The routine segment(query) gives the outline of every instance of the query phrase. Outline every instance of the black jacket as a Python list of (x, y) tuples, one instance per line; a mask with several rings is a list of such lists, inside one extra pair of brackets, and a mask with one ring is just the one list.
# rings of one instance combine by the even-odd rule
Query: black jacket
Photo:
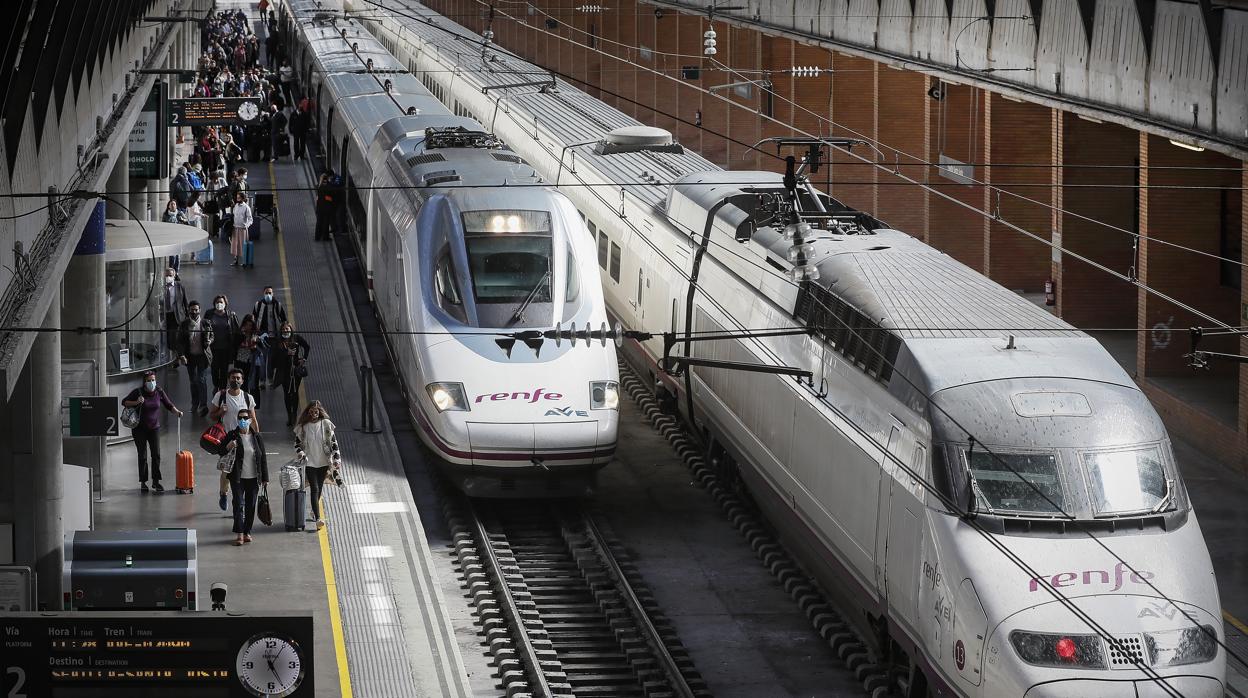
[[(263, 311), (267, 310), (264, 301), (257, 301), (253, 307), (252, 316), (256, 324), (257, 331), (262, 334), (266, 332), (276, 336), (281, 329), (281, 325), (287, 321), (287, 314), (281, 302), (276, 297), (270, 303), (273, 312), (271, 316)], [(274, 320), (270, 326), (270, 318)]]
[(278, 374), (285, 375), (294, 366), (306, 360), (310, 353), (310, 344), (296, 332), (288, 339), (284, 339), (279, 336), (275, 340), (271, 340), (272, 351), (271, 355), (274, 369)]
[(297, 110), (291, 116), (289, 120), (289, 130), (292, 135), (299, 136), (305, 136), (310, 127), (311, 123), (311, 119), (310, 115), (307, 111)]
[[(212, 341), (214, 345), (214, 351), (221, 351), (228, 352), (236, 346), (240, 332), (238, 316), (233, 312), (227, 309), (225, 312), (228, 316), (228, 321), (229, 333), (223, 336), (214, 332), (212, 336)], [(207, 321), (211, 322), (216, 314), (215, 308), (204, 316)]]
[[(240, 437), (239, 431), (236, 429), (229, 432), (222, 444), (222, 448), (228, 448), (228, 443), (237, 442), (238, 446), (231, 452), (234, 458), (233, 467), (227, 477), (232, 484), (238, 486), (242, 470), (240, 457), (245, 456), (245, 446)], [(254, 437), (257, 450), (258, 480), (261, 484), (269, 482), (269, 474), (264, 443), (261, 433), (257, 431), (250, 431), (251, 435)]]
[(173, 285), (174, 297), (172, 307), (167, 302), (167, 291), (166, 287), (162, 286), (160, 291), (161, 297), (161, 312), (165, 314), (172, 313), (175, 315), (175, 320), (180, 324), (186, 320), (188, 316), (188, 302), (186, 296), (185, 290), (181, 282), (175, 280)]
[[(189, 357), (191, 345), (191, 319), (187, 318), (180, 325), (176, 339), (178, 355)], [(203, 317), (204, 346), (204, 355), (210, 364), (213, 356), (214, 331), (208, 318)]]

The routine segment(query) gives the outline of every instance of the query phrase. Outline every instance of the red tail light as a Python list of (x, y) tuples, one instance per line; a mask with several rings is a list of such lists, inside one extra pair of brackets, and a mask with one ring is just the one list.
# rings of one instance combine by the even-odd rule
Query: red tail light
[(174, 595), (175, 599), (182, 599), (184, 594), (183, 590), (179, 588), (180, 589), (176, 589)]
[(74, 595), (75, 599), (81, 599), (85, 596), (83, 590), (79, 589), (74, 592)]
[(1075, 642), (1069, 638), (1063, 637), (1057, 641), (1055, 648), (1057, 656), (1063, 660), (1068, 661), (1074, 661), (1077, 649)]

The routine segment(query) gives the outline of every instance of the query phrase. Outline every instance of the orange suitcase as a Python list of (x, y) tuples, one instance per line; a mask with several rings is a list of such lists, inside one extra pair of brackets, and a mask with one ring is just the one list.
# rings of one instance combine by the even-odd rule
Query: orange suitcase
[(194, 456), (190, 451), (181, 449), (181, 418), (178, 417), (178, 450), (176, 454), (176, 491), (180, 494), (193, 493), (195, 480), (194, 469)]

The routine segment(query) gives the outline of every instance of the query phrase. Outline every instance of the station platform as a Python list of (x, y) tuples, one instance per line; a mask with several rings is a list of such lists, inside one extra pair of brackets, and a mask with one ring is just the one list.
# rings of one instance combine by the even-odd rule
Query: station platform
[[(96, 530), (129, 530), (175, 527), (196, 528), (199, 542), (201, 598), (214, 581), (229, 584), (227, 607), (238, 612), (312, 611), (316, 635), (316, 696), (472, 696), (454, 629), (443, 602), (445, 579), (439, 578), (389, 423), (380, 405), (375, 412), (376, 435), (361, 432), (359, 367), (368, 363), (334, 243), (314, 242), (313, 198), (304, 166), (287, 160), (277, 163), (247, 163), (252, 189), (263, 193), (276, 181), (279, 235), (264, 221), (254, 269), (231, 267), (228, 244), (217, 240), (214, 265), (182, 264), (180, 276), (190, 298), (209, 308), (213, 295), (225, 294), (241, 320), (267, 285), (273, 286), (296, 329), (312, 344), (302, 403), (318, 398), (337, 424), (346, 487), (327, 486), (323, 497), (328, 527), (318, 532), (311, 522), (305, 532), (286, 533), (281, 518), (281, 493), (275, 471), (294, 454), (281, 391), (258, 391), (256, 412), (266, 440), (271, 473), (269, 493), (274, 505), (274, 526), (255, 525), (253, 544), (233, 547), (230, 512), (219, 509), (217, 459), (198, 448), (199, 435), (209, 420), (191, 415), (189, 383), (185, 369), (168, 368), (157, 380), (186, 415), (180, 421), (168, 413), (161, 441), (164, 494), (139, 492), (136, 449), (130, 442), (111, 445), (103, 475), (103, 501), (95, 505)], [(180, 445), (196, 455), (196, 486), (193, 495), (175, 493), (175, 454)]]

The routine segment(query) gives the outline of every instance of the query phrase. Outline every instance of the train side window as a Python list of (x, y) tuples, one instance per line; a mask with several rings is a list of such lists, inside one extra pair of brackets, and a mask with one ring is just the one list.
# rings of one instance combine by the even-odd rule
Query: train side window
[(620, 280), (621, 256), (621, 248), (617, 243), (611, 242), (610, 269), (610, 274), (613, 280), (618, 283)]
[(567, 278), (565, 296), (565, 303), (573, 303), (577, 298), (579, 294), (579, 279), (577, 271), (577, 260), (569, 246), (566, 256), (566, 272)]
[(451, 258), (448, 252), (441, 257), (436, 268), (435, 283), (440, 299), (440, 304), (443, 309), (461, 321), (465, 319), (462, 300), (456, 284)]
[(600, 267), (605, 270), (608, 265), (608, 252), (609, 240), (605, 232), (598, 238), (598, 262)]
[(638, 271), (636, 300), (638, 307), (642, 307), (643, 301), (644, 271), (639, 267)]
[(586, 219), (587, 227), (592, 239), (597, 237), (597, 228), (595, 224), (590, 220)]

